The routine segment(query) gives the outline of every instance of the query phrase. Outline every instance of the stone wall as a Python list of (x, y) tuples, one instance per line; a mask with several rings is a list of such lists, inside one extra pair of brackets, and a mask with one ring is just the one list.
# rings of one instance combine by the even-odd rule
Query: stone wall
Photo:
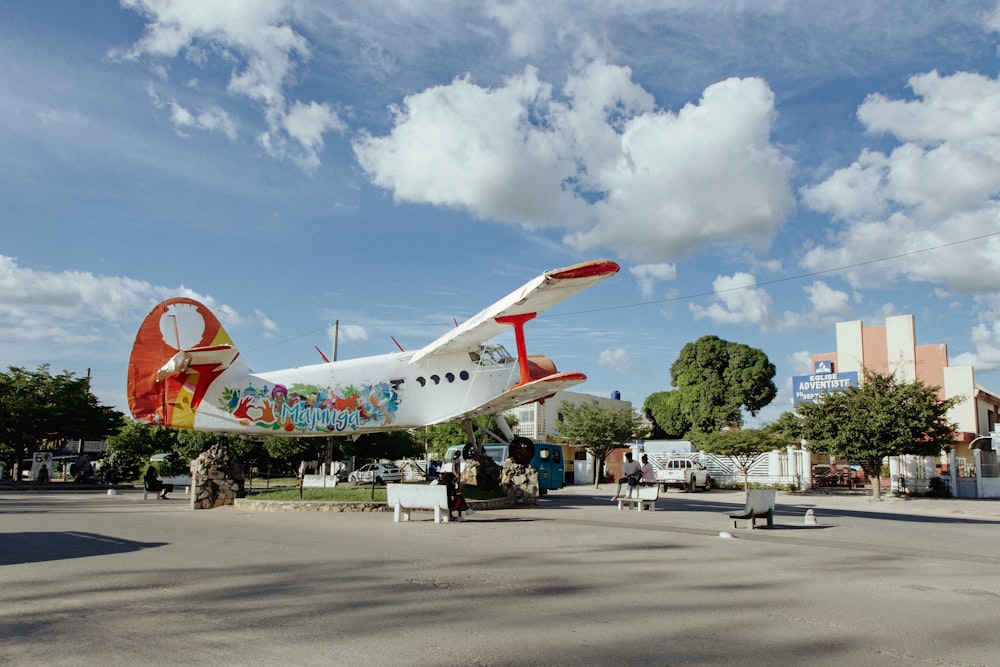
[(191, 509), (209, 509), (234, 504), (235, 499), (245, 497), (243, 466), (232, 455), (227, 445), (221, 443), (217, 443), (201, 454), (191, 465), (192, 480), (191, 501)]

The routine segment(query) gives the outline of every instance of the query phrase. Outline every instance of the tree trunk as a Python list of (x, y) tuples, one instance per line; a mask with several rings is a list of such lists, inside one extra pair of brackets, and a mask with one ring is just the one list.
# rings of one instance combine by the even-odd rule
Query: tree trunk
[(594, 477), (595, 489), (599, 489), (600, 485), (601, 473), (603, 469), (605, 460), (606, 457), (603, 456), (599, 457), (595, 456), (595, 464)]
[(874, 475), (873, 480), (873, 500), (878, 503), (881, 499), (881, 476), (880, 471)]
[(748, 504), (749, 500), (749, 488), (748, 479), (749, 467), (742, 469), (744, 481), (745, 504)]

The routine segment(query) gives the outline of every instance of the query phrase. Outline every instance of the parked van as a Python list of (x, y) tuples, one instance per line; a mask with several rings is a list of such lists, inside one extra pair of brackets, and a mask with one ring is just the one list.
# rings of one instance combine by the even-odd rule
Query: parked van
[[(534, 442), (535, 452), (530, 464), (538, 472), (540, 492), (544, 494), (549, 490), (557, 490), (565, 487), (565, 464), (562, 445), (543, 442)], [(502, 468), (509, 455), (509, 447), (505, 444), (488, 444), (483, 446), (487, 455)], [(453, 460), (456, 452), (462, 452), (465, 445), (448, 447), (444, 459), (444, 468), (448, 468)]]

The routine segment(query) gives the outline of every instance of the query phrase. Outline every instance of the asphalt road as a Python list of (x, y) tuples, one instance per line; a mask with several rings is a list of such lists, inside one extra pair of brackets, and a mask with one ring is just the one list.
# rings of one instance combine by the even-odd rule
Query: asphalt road
[[(735, 531), (725, 514), (742, 504), (740, 492), (662, 495), (656, 512), (619, 511), (607, 499), (611, 488), (576, 487), (549, 494), (538, 506), (479, 512), (465, 523), (433, 524), (430, 513), (415, 513), (416, 522), (393, 524), (391, 513), (256, 513), (227, 508), (192, 512), (183, 498), (143, 501), (139, 492), (117, 495), (0, 491), (0, 665), (246, 665), (250, 664), (339, 665), (1000, 665), (1000, 501), (889, 500), (877, 505), (862, 497), (836, 498), (779, 494), (775, 528)], [(804, 512), (812, 506), (819, 525), (805, 525)]]

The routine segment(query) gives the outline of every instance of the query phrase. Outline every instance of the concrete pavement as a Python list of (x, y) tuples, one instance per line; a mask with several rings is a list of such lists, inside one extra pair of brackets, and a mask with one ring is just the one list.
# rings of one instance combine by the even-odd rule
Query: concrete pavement
[[(192, 512), (184, 499), (142, 501), (141, 491), (118, 495), (0, 491), (0, 665), (190, 663), (238, 664), (551, 665), (611, 664), (636, 665), (996, 665), (1000, 654), (1000, 502), (891, 498), (877, 505), (863, 497), (795, 496), (779, 493), (775, 529), (735, 531), (725, 514), (742, 505), (741, 492), (667, 493), (654, 512), (619, 511), (608, 499), (612, 488), (575, 487), (546, 495), (538, 506), (479, 512), (467, 522), (433, 525), (429, 513), (415, 514), (416, 521), (394, 525), (391, 513), (250, 513), (229, 508)], [(808, 508), (816, 513), (818, 526), (803, 523)]]

